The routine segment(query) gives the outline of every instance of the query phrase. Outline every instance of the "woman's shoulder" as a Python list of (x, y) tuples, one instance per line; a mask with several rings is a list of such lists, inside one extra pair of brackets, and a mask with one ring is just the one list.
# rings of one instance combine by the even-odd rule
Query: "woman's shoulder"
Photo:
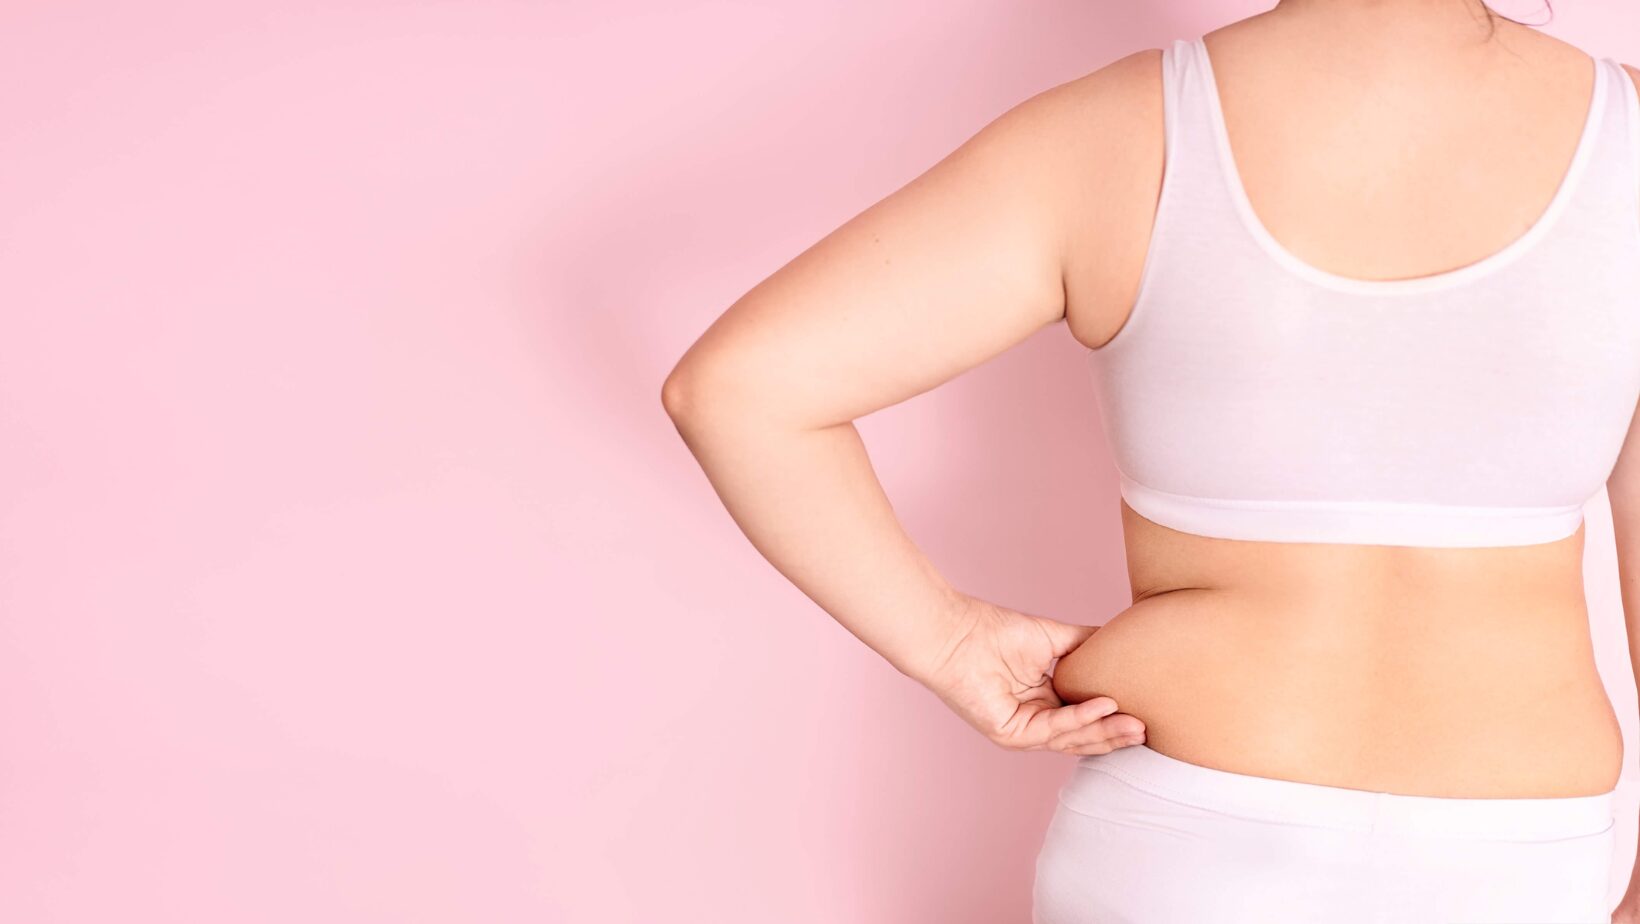
[(1107, 213), (1110, 196), (1126, 197), (1137, 182), (1158, 171), (1164, 148), (1161, 48), (1147, 48), (1126, 53), (1102, 66), (1018, 100), (982, 128), (969, 146), (987, 149), (1018, 177), (1029, 177), (1029, 186), (1051, 193), (1059, 213), (1076, 225), (1075, 216)]
[(1095, 125), (1108, 124), (1112, 120), (1143, 118), (1160, 112), (1162, 48), (1147, 48), (1128, 53), (1080, 76), (1051, 87), (1022, 102), (1020, 106), (1039, 110), (1046, 116), (1065, 117), (1078, 124)]
[(1126, 188), (1136, 176), (1149, 172), (1162, 158), (1163, 92), (1161, 68), (1162, 48), (1146, 48), (1127, 53), (1079, 76), (1050, 87), (1016, 103), (991, 126), (992, 131), (1013, 135), (1025, 142), (1017, 147), (1030, 162), (1020, 165), (1036, 171), (1071, 200), (1081, 195), (1099, 195), (1109, 187)]

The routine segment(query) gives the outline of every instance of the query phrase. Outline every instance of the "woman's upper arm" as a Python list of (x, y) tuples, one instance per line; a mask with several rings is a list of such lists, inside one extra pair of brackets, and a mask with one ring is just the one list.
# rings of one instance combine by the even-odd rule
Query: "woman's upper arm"
[(739, 298), (684, 355), (665, 387), (669, 409), (709, 416), (714, 405), (810, 428), (845, 422), (919, 394), (973, 367), (1064, 317), (1066, 256), (1098, 185), (1086, 180), (1098, 164), (1099, 105), (1116, 96), (1097, 72), (1038, 94), (1005, 112), (916, 178), (838, 227)]

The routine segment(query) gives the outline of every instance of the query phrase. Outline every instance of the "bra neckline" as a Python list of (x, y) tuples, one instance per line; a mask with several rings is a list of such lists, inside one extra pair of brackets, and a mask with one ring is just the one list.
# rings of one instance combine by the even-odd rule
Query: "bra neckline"
[(1203, 35), (1192, 39), (1204, 80), (1206, 101), (1219, 168), (1241, 223), (1265, 253), (1291, 272), (1314, 283), (1341, 291), (1363, 294), (1405, 294), (1449, 288), (1484, 277), (1520, 257), (1548, 233), (1573, 196), (1592, 156), (1605, 108), (1608, 72), (1601, 59), (1590, 55), (1594, 73), (1588, 106), (1572, 159), (1547, 205), (1526, 231), (1499, 249), (1473, 262), (1452, 269), (1422, 276), (1382, 279), (1351, 277), (1325, 270), (1299, 257), (1274, 237), (1254, 210), (1244, 185), (1231, 148), (1215, 72)]

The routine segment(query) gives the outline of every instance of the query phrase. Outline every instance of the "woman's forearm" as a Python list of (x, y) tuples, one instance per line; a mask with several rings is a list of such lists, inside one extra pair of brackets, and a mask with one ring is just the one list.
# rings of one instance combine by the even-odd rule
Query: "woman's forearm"
[(905, 532), (878, 480), (856, 427), (850, 422), (814, 429), (774, 423), (751, 412), (737, 412), (729, 398), (715, 403), (710, 395), (686, 394), (688, 386), (669, 383), (664, 401), (677, 429), (730, 514), (760, 554), (823, 610), (903, 673), (921, 681), (961, 633), (968, 599), (943, 578)]

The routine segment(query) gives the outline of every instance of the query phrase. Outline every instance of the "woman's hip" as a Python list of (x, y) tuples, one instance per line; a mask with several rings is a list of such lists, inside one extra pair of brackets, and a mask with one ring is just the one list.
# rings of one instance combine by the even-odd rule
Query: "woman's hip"
[(1224, 924), (1329, 921), (1342, 924), (1443, 922), (1609, 922), (1608, 887), (1613, 847), (1614, 793), (1559, 798), (1479, 799), (1400, 795), (1238, 774), (1176, 760), (1142, 744), (1079, 760), (1066, 784), (1037, 858), (1033, 920), (1038, 924), (1216, 921)]

